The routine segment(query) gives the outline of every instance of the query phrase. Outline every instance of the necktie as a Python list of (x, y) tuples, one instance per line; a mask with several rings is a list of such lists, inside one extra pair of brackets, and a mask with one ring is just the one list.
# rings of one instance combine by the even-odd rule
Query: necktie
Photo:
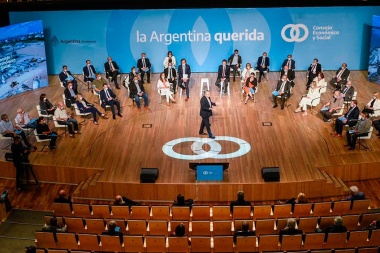
[(223, 72), (222, 77), (225, 77), (225, 66), (223, 66)]
[(265, 57), (262, 58), (261, 66), (264, 67), (265, 65)]
[(142, 58), (143, 68), (146, 68), (145, 58)]
[(185, 74), (185, 65), (183, 65), (183, 74)]
[(316, 66), (314, 65), (313, 64), (312, 71), (312, 72), (316, 72), (315, 71)]
[(109, 63), (111, 71), (113, 72), (115, 68), (114, 67), (112, 63), (112, 62)]
[(353, 107), (352, 106), (346, 116), (347, 119), (348, 117), (353, 110), (355, 108)]
[(171, 79), (172, 75), (172, 70), (173, 69), (169, 68), (169, 72), (168, 79)]
[(288, 60), (288, 66), (290, 70), (291, 68), (291, 60)]
[(281, 86), (280, 91), (283, 92), (284, 91), (284, 87), (286, 82), (283, 82)]
[(106, 97), (109, 98), (110, 98), (110, 96), (108, 92), (108, 90), (106, 90), (105, 93), (106, 93)]
[(88, 67), (89, 73), (89, 77), (92, 77), (94, 75), (90, 66)]
[(210, 100), (207, 96), (207, 98), (210, 108), (212, 108), (212, 105)]
[(347, 87), (346, 87), (343, 92), (343, 94), (347, 94), (346, 93), (348, 89)]
[(340, 78), (344, 70), (342, 69), (341, 69), (337, 76), (337, 78)]
[(370, 104), (370, 107), (373, 107), (376, 100), (377, 99), (373, 99)]

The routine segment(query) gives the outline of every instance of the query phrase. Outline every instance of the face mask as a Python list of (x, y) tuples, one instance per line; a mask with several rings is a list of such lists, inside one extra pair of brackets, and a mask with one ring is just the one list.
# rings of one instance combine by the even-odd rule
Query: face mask
[(80, 100), (83, 100), (83, 97), (80, 97)]
[(173, 68), (171, 67), (173, 66), (168, 66), (169, 69)]
[(48, 99), (44, 98), (43, 101), (46, 101)]
[(87, 64), (87, 66), (90, 66), (90, 64)]

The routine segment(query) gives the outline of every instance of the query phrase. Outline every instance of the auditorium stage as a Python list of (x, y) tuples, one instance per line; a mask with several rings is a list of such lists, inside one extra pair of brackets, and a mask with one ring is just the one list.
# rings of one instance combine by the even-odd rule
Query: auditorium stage
[[(228, 201), (235, 198), (237, 190), (244, 190), (249, 200), (264, 200), (283, 199), (294, 196), (303, 190), (309, 197), (334, 196), (346, 194), (347, 189), (343, 181), (374, 178), (380, 178), (380, 174), (377, 168), (380, 163), (380, 143), (375, 133), (367, 142), (371, 151), (357, 150), (349, 151), (343, 146), (346, 138), (332, 138), (333, 124), (323, 122), (320, 115), (310, 113), (306, 116), (293, 112), (305, 91), (306, 73), (301, 71), (296, 73), (295, 86), (288, 102), (289, 106), (282, 110), (278, 107), (273, 109), (271, 95), (279, 77), (279, 72), (269, 72), (269, 79), (260, 83), (256, 101), (250, 100), (245, 106), (239, 79), (231, 84), (231, 97), (224, 94), (221, 98), (215, 85), (216, 73), (192, 73), (190, 85), (190, 100), (186, 102), (177, 94), (175, 98), (178, 102), (167, 107), (164, 99), (159, 103), (160, 97), (156, 87), (158, 74), (154, 74), (151, 83), (144, 85), (149, 97), (151, 110), (138, 110), (132, 107), (132, 102), (123, 86), (120, 90), (114, 89), (121, 103), (123, 117), (113, 120), (110, 111), (107, 119), (99, 119), (99, 125), (93, 125), (91, 121), (81, 127), (81, 134), (75, 138), (63, 137), (57, 141), (58, 149), (51, 152), (40, 152), (41, 143), (37, 143), (39, 150), (29, 156), (38, 177), (42, 181), (79, 184), (74, 194), (77, 197), (110, 199), (117, 193), (141, 200), (172, 200), (179, 192), (190, 198), (207, 201)], [(217, 136), (216, 142), (202, 145), (203, 153), (220, 146), (221, 150), (216, 157), (196, 160), (186, 160), (182, 158), (195, 155), (191, 146), (201, 138), (210, 139), (198, 135), (201, 119), (199, 115), (200, 78), (209, 78), (211, 89), (211, 98), (217, 105), (211, 121), (213, 134)], [(13, 120), (18, 107), (22, 107), (32, 116), (37, 117), (36, 107), (41, 93), (46, 93), (49, 100), (54, 104), (62, 100), (63, 89), (59, 86), (58, 76), (49, 76), (49, 87), (15, 96), (0, 102), (0, 110)], [(224, 182), (195, 182), (195, 172), (189, 168), (189, 162), (229, 162), (229, 168), (224, 174)], [(353, 85), (358, 92), (357, 98), (360, 109), (371, 99), (373, 92), (380, 90), (378, 85), (366, 82), (366, 71), (351, 71), (351, 78)], [(159, 177), (155, 184), (143, 184), (139, 182), (141, 168), (159, 168)], [(277, 182), (264, 182), (261, 173), (261, 167), (279, 167), (281, 180)], [(163, 151), (163, 145), (180, 138), (191, 138), (179, 140), (172, 148), (175, 153), (185, 155), (179, 159), (168, 156)], [(2, 161), (1, 177), (14, 177), (13, 163)], [(98, 102), (98, 98), (79, 81), (79, 90), (89, 102)], [(327, 91), (322, 95), (321, 103), (315, 108), (318, 112), (322, 105), (333, 95), (329, 85)], [(332, 78), (333, 71), (324, 71), (327, 82)], [(36, 143), (32, 133), (29, 138), (32, 143)], [(232, 153), (237, 153), (237, 157), (227, 159)], [(7, 142), (2, 139), (0, 146), (5, 147)], [(236, 141), (229, 141), (229, 137), (241, 139)], [(5, 150), (1, 150), (1, 160), (4, 156)], [(76, 75), (80, 80), (82, 75)], [(80, 117), (74, 116), (80, 121)]]

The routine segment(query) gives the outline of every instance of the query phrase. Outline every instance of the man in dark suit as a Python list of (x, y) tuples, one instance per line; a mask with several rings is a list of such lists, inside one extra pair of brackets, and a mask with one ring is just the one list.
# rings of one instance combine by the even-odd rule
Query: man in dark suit
[(73, 89), (77, 92), (77, 83), (74, 77), (68, 69), (66, 65), (65, 65), (61, 68), (63, 69), (61, 73), (59, 75), (60, 83), (61, 81), (66, 89), (68, 81), (71, 81), (73, 85)]
[(319, 63), (317, 58), (316, 57), (313, 61), (313, 62), (308, 69), (307, 75), (308, 77), (308, 81), (306, 86), (306, 90), (307, 88), (308, 90), (311, 83), (314, 79), (314, 78), (318, 76), (318, 75), (321, 71), (321, 64)]
[(344, 146), (348, 146), (351, 147), (347, 150), (354, 150), (355, 148), (357, 138), (363, 136), (367, 136), (372, 124), (372, 122), (369, 118), (368, 113), (361, 113), (360, 118), (356, 125), (355, 126), (352, 130), (353, 131), (347, 131), (346, 134), (347, 140), (347, 144)]
[(116, 97), (116, 96), (112, 90), (108, 88), (108, 84), (104, 83), (106, 84), (103, 84), (103, 88), (100, 92), (100, 99), (102, 102), (102, 107), (105, 108), (107, 104), (108, 105), (112, 108), (111, 109), (113, 115), (113, 119), (116, 119), (116, 114), (115, 109), (114, 107), (116, 106), (118, 111), (117, 115), (120, 117), (122, 117), (121, 113), (120, 104)]
[(227, 93), (227, 90), (230, 79), (230, 69), (227, 65), (227, 60), (224, 59), (218, 69), (218, 75), (215, 84), (219, 89), (221, 89), (221, 85), (223, 82), (223, 88), (225, 93)]
[(119, 68), (116, 62), (111, 60), (113, 59), (110, 57), (108, 57), (107, 60), (106, 64), (105, 62), (104, 65), (105, 68), (107, 79), (110, 75), (112, 78), (111, 82), (112, 81), (114, 81), (115, 85), (117, 89), (120, 89), (118, 82), (117, 77), (119, 74)]
[(342, 66), (336, 71), (336, 75), (334, 76), (330, 82), (330, 84), (333, 88), (338, 89), (340, 90), (344, 84), (345, 85), (347, 82), (347, 80), (350, 74), (350, 72), (347, 68), (347, 64), (346, 63), (342, 63)]
[(95, 79), (95, 75), (96, 73), (95, 69), (93, 65), (91, 65), (91, 61), (90, 60), (86, 60), (86, 66), (83, 67), (84, 81), (85, 82), (91, 82)]
[(178, 68), (178, 84), (186, 93), (186, 97), (185, 101), (188, 101), (189, 99), (189, 85), (191, 73), (191, 69), (189, 65), (187, 63), (186, 59), (181, 59), (181, 64)]
[(147, 58), (145, 53), (143, 53), (142, 52), (140, 60), (139, 58), (137, 62), (137, 67), (139, 71), (141, 74), (141, 81), (143, 85), (144, 83), (144, 78), (145, 72), (147, 75), (147, 82), (150, 83), (150, 82), (151, 64), (149, 59)]
[(251, 203), (250, 202), (245, 200), (245, 195), (243, 191), (238, 191), (237, 196), (237, 200), (231, 202), (230, 205), (230, 212), (233, 213), (233, 207), (236, 206), (251, 206)]
[(62, 233), (67, 232), (67, 227), (65, 226), (61, 226), (58, 222), (57, 218), (56, 217), (52, 217), (50, 220), (50, 225), (45, 225), (42, 227), (42, 231), (47, 232), (52, 232), (57, 233), (55, 232)]
[(117, 236), (119, 236), (120, 242), (122, 245), (123, 241), (123, 234), (120, 230), (120, 227), (117, 227), (117, 224), (115, 220), (111, 220), (108, 225), (108, 230), (103, 232), (102, 231), (102, 235)]
[(76, 98), (77, 92), (73, 89), (73, 85), (71, 81), (69, 81), (65, 90), (64, 91), (65, 99), (65, 103), (67, 107), (71, 108), (74, 103), (76, 102)]
[(140, 203), (129, 199), (127, 197), (119, 195), (118, 194), (115, 198), (115, 200), (113, 205), (118, 206), (127, 206), (140, 205)]
[(295, 67), (295, 62), (292, 58), (292, 55), (290, 54), (286, 57), (288, 58), (284, 60), (282, 66), (282, 68), (287, 65), (290, 70), (295, 70), (296, 66)]
[(284, 109), (285, 100), (290, 96), (290, 89), (291, 85), (289, 81), (287, 81), (287, 76), (283, 75), (281, 80), (278, 83), (276, 89), (273, 93), (272, 97), (273, 97), (274, 104), (273, 108), (275, 108), (278, 106), (277, 101), (277, 96), (281, 96), (281, 109)]
[(352, 85), (351, 81), (349, 81), (351, 80), (347, 81), (346, 86), (343, 90), (342, 88), (341, 96), (343, 97), (344, 101), (351, 101), (353, 97), (355, 90), (353, 86)]
[(171, 82), (173, 85), (174, 94), (176, 94), (176, 89), (177, 83), (176, 76), (177, 78), (177, 73), (175, 69), (172, 65), (173, 64), (172, 62), (168, 62), (168, 67), (164, 69), (165, 79), (166, 77), (170, 84)]
[(141, 110), (140, 105), (140, 98), (142, 97), (144, 100), (144, 108), (148, 110), (149, 110), (149, 99), (147, 94), (142, 83), (139, 79), (137, 75), (136, 75), (129, 85), (130, 94), (130, 98), (134, 99), (139, 111)]
[(242, 63), (242, 59), (237, 49), (235, 49), (233, 54), (228, 58), (228, 62), (229, 66), (233, 69), (233, 81), (235, 81), (235, 78), (237, 70), (239, 69)]
[(216, 105), (215, 103), (211, 101), (210, 96), (210, 91), (206, 90), (205, 92), (204, 90), (204, 96), (201, 98), (200, 103), (200, 116), (202, 117), (202, 121), (200, 126), (199, 133), (201, 135), (208, 135), (204, 133), (204, 129), (205, 127), (210, 138), (215, 139), (215, 136), (212, 134), (210, 126), (209, 119), (212, 115), (212, 111), (215, 110), (211, 107)]
[(234, 243), (236, 243), (236, 238), (239, 236), (254, 236), (256, 235), (254, 230), (249, 230), (249, 225), (247, 221), (243, 221), (241, 229), (236, 229), (234, 235), (233, 240), (234, 238)]
[(267, 58), (267, 53), (265, 52), (264, 51), (263, 55), (258, 58), (256, 68), (260, 73), (258, 82), (260, 83), (261, 81), (262, 76), (264, 75), (264, 71), (265, 71), (269, 72), (270, 60), (268, 56)]
[(342, 136), (343, 127), (347, 124), (351, 127), (355, 126), (358, 120), (359, 114), (360, 116), (360, 111), (358, 107), (357, 106), (357, 100), (352, 100), (351, 102), (351, 106), (347, 112), (342, 116), (336, 119), (335, 122), (335, 132), (331, 134), (334, 138), (335, 137), (341, 138)]
[(295, 82), (294, 84), (295, 74), (294, 70), (290, 70), (288, 66), (289, 65), (285, 65), (280, 72), (280, 77), (281, 77), (285, 75), (287, 80), (287, 82), (288, 80), (293, 88), (295, 84)]

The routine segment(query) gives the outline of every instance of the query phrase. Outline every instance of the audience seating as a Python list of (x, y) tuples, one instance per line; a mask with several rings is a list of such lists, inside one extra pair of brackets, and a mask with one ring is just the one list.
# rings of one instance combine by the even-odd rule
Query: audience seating
[(258, 246), (258, 250), (261, 252), (266, 251), (278, 251), (279, 249), (279, 235), (260, 235), (259, 240)]
[(367, 246), (379, 246), (380, 244), (380, 230), (372, 230), (370, 234), (370, 236), (368, 241), (366, 245)]
[(53, 203), (53, 212), (55, 216), (71, 216), (72, 214), (71, 208), (70, 204), (66, 203)]
[(254, 219), (271, 218), (272, 208), (272, 206), (270, 205), (256, 205), (258, 206), (253, 206), (253, 219)]
[(281, 250), (284, 251), (296, 250), (300, 250), (302, 246), (302, 239), (303, 235), (301, 234), (297, 234), (299, 235), (283, 235), (282, 237), (281, 246)]
[(133, 219), (141, 219), (148, 220), (150, 217), (150, 211), (149, 206), (132, 206), (131, 209), (131, 215)]
[(349, 236), (348, 247), (352, 248), (357, 247), (362, 247), (366, 246), (369, 233), (367, 232), (369, 231), (351, 231), (349, 234)]
[(120, 227), (120, 232), (124, 233), (122, 234), (126, 234), (128, 233), (126, 224), (124, 219), (119, 219), (107, 218), (109, 219), (104, 219), (107, 226), (107, 231), (108, 229), (108, 225), (111, 220), (116, 221), (117, 225), (117, 227)]
[(331, 212), (331, 208), (332, 202), (316, 202), (318, 203), (314, 203), (313, 207), (313, 211), (312, 215), (315, 216), (325, 216), (332, 215)]
[(210, 220), (210, 206), (207, 205), (201, 206), (194, 205), (192, 208), (192, 220)]
[(108, 205), (91, 205), (92, 213), (92, 217), (97, 218), (101, 218), (105, 219), (106, 218), (110, 218), (111, 216), (110, 210), (110, 206)]
[(44, 232), (36, 231), (35, 234), (35, 242), (37, 247), (40, 248), (57, 248), (57, 244), (53, 233), (49, 232)]
[(64, 217), (65, 224), (67, 227), (68, 232), (82, 233), (86, 232), (84, 225), (84, 223), (83, 218), (75, 217)]
[(379, 248), (378, 247), (374, 247), (372, 248), (358, 248), (357, 253), (377, 253), (379, 252)]
[(331, 249), (340, 248), (344, 248), (346, 247), (347, 239), (347, 233), (328, 233), (327, 236), (327, 238), (323, 247), (326, 248), (333, 248)]
[(322, 218), (321, 216), (318, 224), (318, 227), (323, 230), (324, 229), (328, 227), (328, 226), (332, 226), (334, 223), (335, 216), (322, 216)]
[(303, 249), (309, 250), (314, 249), (322, 249), (323, 247), (324, 242), (325, 238), (325, 233), (306, 233), (304, 239)]
[(166, 252), (166, 237), (164, 236), (146, 236), (145, 239), (146, 248), (146, 252)]
[(148, 222), (148, 226), (147, 231), (149, 234), (150, 235), (157, 235), (168, 236), (168, 221), (166, 220), (149, 220)]
[(275, 219), (259, 219), (261, 220), (256, 220), (255, 225), (256, 235), (267, 234), (272, 234), (274, 233)]
[(102, 219), (97, 219), (92, 218), (88, 219), (84, 219), (86, 226), (85, 224), (85, 228), (87, 232), (87, 233), (91, 233), (98, 234), (103, 233), (101, 232), (105, 231), (105, 227), (104, 220)]
[(291, 212), (292, 206), (291, 204), (277, 204), (273, 206), (273, 217), (276, 218), (290, 217), (291, 216)]
[(75, 216), (84, 217), (91, 217), (90, 205), (86, 204), (73, 203), (72, 205), (72, 209)]
[(242, 230), (242, 224), (245, 220), (248, 224), (249, 226), (249, 229), (253, 230), (255, 228), (254, 221), (251, 219), (245, 219), (243, 220), (234, 220), (233, 225), (234, 225), (233, 228), (234, 231), (238, 230)]
[(76, 238), (76, 234), (74, 233), (56, 233), (57, 244), (58, 248), (63, 249), (67, 249), (72, 250), (79, 249), (79, 246)]
[[(152, 206), (151, 209), (151, 214), (152, 212), (151, 218), (154, 219), (164, 220), (168, 220), (170, 219), (170, 215), (169, 206)], [(132, 207), (132, 210), (134, 210), (134, 207)]]
[(298, 229), (300, 229), (305, 233), (311, 232), (315, 232), (319, 219), (319, 217), (301, 217), (298, 222)]
[(137, 236), (125, 235), (123, 236), (124, 250), (126, 252), (144, 252), (144, 240), (143, 236)]
[(204, 236), (210, 236), (211, 230), (210, 221), (194, 221), (192, 222), (191, 223), (191, 235)]
[(98, 240), (98, 235), (94, 234), (85, 234), (79, 233), (78, 236), (79, 244), (79, 248), (82, 250), (86, 250), (97, 251), (101, 250)]
[(292, 216), (296, 218), (302, 217), (306, 217), (311, 215), (312, 209), (312, 203), (304, 203), (300, 204), (295, 204), (292, 212)]
[(133, 235), (141, 235), (145, 236), (147, 233), (147, 224), (146, 220), (128, 220), (127, 223), (128, 234)]
[(343, 223), (347, 228), (350, 231), (359, 230), (361, 229), (359, 221), (360, 221), (360, 215), (358, 214), (350, 214), (348, 215), (342, 215)]
[(252, 252), (256, 251), (256, 236), (237, 236), (236, 239), (235, 252)]
[(170, 221), (170, 231), (173, 232), (174, 232), (176, 227), (180, 224), (183, 223), (185, 227), (186, 231), (186, 234), (190, 235), (188, 234), (190, 234), (190, 230), (189, 221), (172, 221), (174, 220)]
[(225, 220), (227, 221), (213, 221), (212, 224), (213, 232), (212, 230), (214, 236), (218, 235), (223, 236), (231, 235), (232, 231), (232, 224), (230, 220)]
[[(37, 142), (39, 143), (42, 142), (50, 142), (51, 139), (49, 138), (45, 139), (41, 139), (40, 136), (44, 136), (44, 134), (38, 134), (36, 128), (33, 132)], [(40, 151), (42, 152), (49, 144), (43, 144)]]
[(211, 237), (196, 236), (192, 236), (191, 239), (191, 252), (210, 252), (211, 250)]
[(213, 239), (213, 252), (234, 252), (234, 249), (233, 236), (214, 236)]
[(229, 206), (213, 206), (212, 209), (212, 214), (213, 220), (227, 220), (231, 219), (230, 208)]
[(363, 213), (361, 216), (360, 224), (362, 227), (367, 226), (369, 226), (371, 222), (375, 220), (380, 219), (380, 213)]
[(331, 214), (335, 216), (343, 214), (349, 213), (351, 208), (351, 201), (341, 200), (343, 201), (339, 201), (333, 202), (333, 207), (332, 212)]
[(233, 213), (232, 218), (235, 219), (250, 219), (251, 217), (251, 206), (234, 206), (233, 209)]
[(359, 214), (363, 213), (368, 212), (368, 210), (370, 206), (370, 199), (366, 199), (362, 200), (358, 200), (352, 201), (352, 206), (350, 212), (352, 214)]
[(99, 235), (101, 243), (101, 246), (103, 251), (112, 252), (121, 252), (123, 251), (119, 236), (101, 235)]
[(288, 218), (278, 218), (275, 222), (275, 230), (277, 234), (281, 232), (280, 231), (286, 227)]
[(115, 218), (121, 218), (127, 220), (130, 218), (130, 210), (129, 206), (112, 206), (112, 217)]
[(173, 206), (171, 210), (171, 219), (176, 220), (189, 220), (190, 218), (190, 208), (187, 206)]
[[(189, 252), (188, 241), (188, 237), (186, 236), (184, 237), (168, 237), (168, 245), (167, 252), (187, 252), (185, 253)], [(232, 241), (231, 244), (232, 246)]]

